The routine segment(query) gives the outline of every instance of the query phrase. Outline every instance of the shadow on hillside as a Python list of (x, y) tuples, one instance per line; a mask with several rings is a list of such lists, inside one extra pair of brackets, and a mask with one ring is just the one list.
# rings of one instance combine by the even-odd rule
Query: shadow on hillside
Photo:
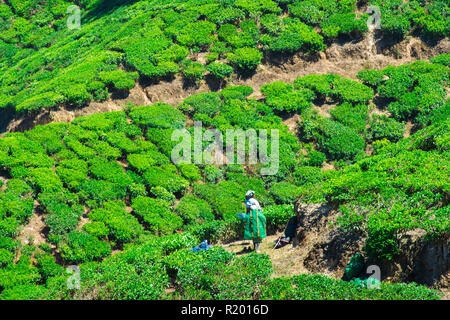
[(84, 19), (88, 20), (100, 18), (100, 17), (105, 15), (108, 14), (116, 9), (121, 6), (128, 5), (130, 5), (140, 0), (98, 0), (97, 2), (90, 7), (89, 6), (89, 11), (84, 18)]
[(5, 132), (11, 120), (13, 120), (14, 116), (14, 110), (10, 108), (3, 108), (5, 109), (0, 108), (0, 134)]

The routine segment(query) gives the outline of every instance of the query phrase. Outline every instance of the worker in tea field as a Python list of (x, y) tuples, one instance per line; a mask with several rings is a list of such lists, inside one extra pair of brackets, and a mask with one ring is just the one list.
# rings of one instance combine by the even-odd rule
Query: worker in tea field
[(261, 206), (258, 201), (254, 197), (255, 193), (252, 189), (246, 193), (245, 199), (246, 197), (245, 206), (246, 204), (247, 213), (245, 218), (244, 240), (253, 240), (254, 248), (257, 253), (260, 253), (259, 247), (261, 242), (266, 236), (266, 219), (262, 212)]

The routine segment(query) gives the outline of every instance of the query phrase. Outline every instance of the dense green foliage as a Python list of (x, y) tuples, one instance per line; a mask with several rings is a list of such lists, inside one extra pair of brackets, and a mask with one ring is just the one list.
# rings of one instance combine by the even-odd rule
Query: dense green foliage
[[(355, 284), (312, 274), (275, 279), (269, 257), (256, 254), (236, 256), (219, 247), (196, 253), (188, 250), (207, 238), (213, 244), (240, 238), (242, 225), (235, 215), (244, 211), (243, 198), (247, 190), (254, 189), (265, 214), (269, 232), (281, 231), (293, 214), (293, 205), (299, 198), (304, 202), (326, 202), (339, 206), (341, 214), (336, 227), (368, 234), (363, 250), (371, 259), (392, 260), (398, 255), (400, 233), (418, 228), (426, 231), (426, 240), (449, 237), (449, 104), (448, 100), (449, 54), (443, 54), (430, 60), (357, 73), (359, 81), (331, 74), (312, 74), (296, 79), (294, 83), (274, 82), (261, 86), (262, 100), (249, 98), (254, 89), (247, 86), (229, 86), (219, 92), (201, 93), (188, 97), (176, 107), (161, 102), (148, 106), (130, 106), (119, 111), (80, 117), (68, 124), (59, 123), (37, 126), (30, 131), (5, 134), (0, 140), (0, 299), (409, 299), (438, 299), (436, 292), (414, 284), (382, 284), (382, 290), (368, 290)], [(21, 1), (13, 0), (0, 3), (0, 108), (17, 115), (62, 105), (71, 108), (109, 99), (112, 94), (127, 94), (137, 81), (154, 82), (180, 74), (190, 83), (212, 76), (224, 84), (236, 74), (249, 75), (277, 55), (315, 54), (334, 42), (358, 38), (367, 31), (367, 15), (358, 13), (356, 0), (273, 0), (130, 1), (107, 9), (102, 1)], [(269, 164), (244, 165), (174, 164), (169, 160), (175, 143), (170, 139), (175, 129), (194, 130), (187, 120), (202, 121), (203, 129), (216, 128), (225, 133), (227, 129), (278, 129), (280, 133), (279, 171), (273, 176), (261, 176), (258, 171)], [(411, 32), (433, 41), (449, 35), (447, 1), (373, 1), (366, 2), (382, 7), (381, 34), (401, 39)], [(37, 213), (45, 225), (44, 243), (39, 246), (23, 244), (22, 228)], [(82, 269), (81, 290), (69, 290), (63, 265), (76, 264)], [(67, 7), (75, 3), (83, 9), (81, 30), (67, 29)], [(282, 122), (284, 118), (295, 113), (301, 116), (295, 132)], [(386, 106), (380, 117), (372, 110), (380, 98)], [(325, 105), (333, 105), (327, 118), (315, 110)], [(407, 123), (415, 129), (406, 133)]]
[[(0, 50), (3, 54), (0, 58), (0, 108), (10, 107), (19, 112), (31, 112), (60, 105), (81, 106), (90, 102), (106, 100), (112, 93), (125, 92), (133, 87), (137, 78), (156, 80), (182, 73), (187, 79), (199, 82), (208, 71), (219, 79), (229, 78), (234, 71), (247, 73), (255, 70), (265, 56), (269, 57), (273, 53), (313, 53), (325, 50), (326, 42), (340, 36), (355, 38), (367, 31), (367, 15), (357, 13), (357, 0), (342, 1), (332, 0), (283, 1), (261, 0), (246, 1), (192, 0), (186, 1), (170, 0), (162, 2), (145, 0), (125, 2), (107, 9), (102, 1), (31, 0), (6, 2), (0, 5)], [(387, 1), (372, 0), (367, 3), (381, 7), (381, 30), (385, 36), (403, 38), (411, 29), (432, 41), (449, 35), (448, 3), (444, 1)], [(81, 29), (69, 29), (67, 23), (73, 17), (66, 12), (68, 7), (74, 4), (81, 7)], [(207, 54), (206, 64), (197, 60), (197, 54), (203, 52)], [(302, 98), (291, 96), (293, 103)], [(350, 84), (342, 83), (345, 88)]]

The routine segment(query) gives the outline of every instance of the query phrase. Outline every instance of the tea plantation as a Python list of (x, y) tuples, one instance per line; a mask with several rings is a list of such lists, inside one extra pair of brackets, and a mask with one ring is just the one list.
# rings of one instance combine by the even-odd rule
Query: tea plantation
[[(112, 94), (123, 94), (134, 87), (136, 81), (148, 83), (181, 75), (189, 82), (197, 82), (209, 75), (223, 82), (234, 74), (247, 75), (255, 71), (262, 62), (271, 62), (273, 57), (298, 53), (312, 55), (323, 50), (338, 39), (356, 40), (368, 32), (367, 21), (370, 16), (360, 9), (366, 5), (379, 6), (382, 18), (380, 28), (382, 37), (400, 40), (409, 35), (420, 36), (430, 43), (449, 36), (449, 5), (447, 1), (355, 0), (168, 0), (97, 0), (93, 1), (37, 0), (11, 0), (0, 2), (0, 109), (6, 109), (18, 116), (57, 106), (81, 107), (92, 101), (104, 101)], [(288, 96), (290, 103), (296, 104), (305, 98), (303, 92)], [(66, 10), (76, 4), (81, 15), (80, 28), (76, 26), (76, 10)], [(348, 84), (344, 81), (339, 88), (345, 91)], [(271, 98), (270, 106), (276, 106), (277, 100)], [(352, 97), (343, 97), (345, 101), (353, 101)], [(364, 102), (371, 94), (361, 96)]]
[[(206, 238), (213, 244), (241, 238), (242, 227), (235, 214), (242, 211), (243, 196), (248, 189), (255, 190), (267, 216), (268, 231), (281, 229), (293, 214), (292, 204), (299, 198), (306, 203), (328, 202), (339, 207), (342, 214), (336, 227), (351, 230), (362, 230), (368, 234), (364, 249), (366, 256), (389, 261), (398, 254), (398, 233), (418, 228), (425, 230), (429, 240), (449, 235), (449, 106), (446, 91), (449, 79), (448, 54), (431, 59), (379, 70), (363, 70), (358, 75), (359, 81), (333, 75), (310, 75), (299, 78), (292, 83), (277, 82), (265, 84), (262, 89), (265, 98), (259, 101), (248, 97), (253, 91), (249, 86), (231, 86), (221, 91), (194, 95), (186, 99), (176, 108), (163, 103), (146, 106), (130, 106), (119, 111), (80, 117), (71, 122), (41, 125), (22, 133), (9, 133), (0, 139), (0, 174), (5, 182), (0, 191), (0, 299), (350, 299), (440, 299), (438, 292), (420, 285), (382, 283), (381, 290), (369, 290), (354, 283), (311, 274), (289, 277), (274, 277), (270, 258), (263, 254), (235, 255), (218, 246), (203, 252), (188, 251)], [(170, 157), (176, 141), (170, 141), (174, 130), (184, 128), (191, 133), (194, 127), (186, 125), (188, 118), (203, 121), (203, 128), (280, 129), (280, 168), (275, 176), (260, 176), (260, 166), (173, 164)], [(250, 4), (252, 13), (245, 24), (252, 27), (255, 16), (276, 19), (282, 9), (273, 1), (231, 1), (226, 12), (217, 13), (211, 4), (204, 4), (205, 15), (218, 23), (233, 14), (247, 16)], [(20, 240), (21, 229), (36, 215), (42, 216), (45, 226), (45, 241), (38, 246), (27, 244)], [(119, 55), (115, 50), (84, 57), (92, 63), (93, 57), (115, 61), (105, 73), (92, 72), (89, 62), (85, 71), (112, 80), (119, 74), (136, 79), (134, 74), (116, 70)], [(81, 288), (68, 288), (65, 266), (78, 265), (81, 271)], [(281, 120), (285, 112), (300, 114), (299, 131), (295, 136)], [(371, 113), (373, 97), (383, 97), (389, 112), (382, 116)], [(191, 32), (186, 31), (176, 37), (183, 45), (209, 46), (195, 42), (209, 38), (190, 39)], [(321, 116), (312, 107), (325, 103), (335, 104), (328, 117)], [(404, 138), (406, 120), (418, 128), (408, 138)], [(168, 8), (165, 18), (150, 20), (161, 25), (167, 18), (181, 14)], [(192, 23), (210, 24), (211, 40), (216, 26), (207, 19)], [(324, 162), (333, 164), (336, 170), (321, 170)], [(15, 9), (32, 21), (38, 17)], [(14, 97), (27, 96), (33, 95), (26, 89)], [(180, 5), (196, 19), (188, 4)], [(179, 44), (172, 44), (169, 50), (183, 50)], [(7, 73), (19, 69), (9, 68), (2, 79), (12, 79)], [(44, 80), (30, 90), (46, 87)], [(49, 82), (58, 81), (58, 76), (48, 76)], [(296, 4), (282, 7), (294, 11)], [(64, 77), (71, 73), (69, 65), (64, 72)], [(318, 11), (324, 19), (328, 19), (325, 11)], [(103, 82), (94, 80), (102, 91)], [(77, 73), (77, 78), (87, 80)]]

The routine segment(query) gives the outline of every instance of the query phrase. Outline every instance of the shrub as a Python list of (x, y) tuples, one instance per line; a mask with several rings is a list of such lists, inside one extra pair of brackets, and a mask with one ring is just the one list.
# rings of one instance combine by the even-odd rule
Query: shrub
[(111, 248), (108, 243), (99, 240), (95, 236), (85, 233), (77, 231), (72, 231), (64, 242), (60, 247), (62, 257), (65, 261), (77, 263), (82, 262), (97, 260), (101, 259), (110, 255), (111, 253)]
[(266, 218), (267, 230), (270, 230), (270, 232), (274, 232), (279, 230), (283, 230), (286, 226), (288, 221), (291, 217), (295, 215), (294, 210), (292, 205), (283, 204), (285, 205), (276, 205), (266, 206), (264, 209), (264, 214)]
[(132, 207), (135, 213), (145, 221), (149, 225), (149, 229), (153, 232), (159, 234), (169, 234), (173, 232), (181, 227), (183, 223), (182, 219), (170, 211), (170, 204), (166, 201), (159, 199), (154, 199), (146, 197), (138, 197), (132, 200)]
[(166, 190), (165, 188), (156, 186), (158, 187), (152, 187), (150, 191), (152, 195), (153, 195), (157, 198), (164, 200), (172, 204), (175, 202), (176, 198), (174, 194)]
[(333, 90), (332, 91), (331, 85), (332, 81), (335, 76), (331, 75), (320, 75), (313, 74), (297, 78), (294, 82), (294, 86), (296, 89), (303, 88), (307, 88), (312, 90), (318, 94), (322, 96), (330, 96)]
[(436, 56), (429, 60), (433, 63), (436, 63), (444, 65), (448, 67), (450, 67), (450, 54), (443, 54)]
[(218, 62), (213, 62), (207, 66), (207, 70), (215, 77), (219, 79), (224, 79), (228, 78), (232, 75), (233, 71), (232, 67), (224, 63)]
[(195, 113), (205, 114), (209, 116), (214, 116), (217, 112), (221, 110), (222, 102), (218, 94), (214, 92), (209, 93), (201, 93), (193, 95), (185, 99), (182, 104), (178, 106), (180, 110), (187, 112), (191, 114), (197, 114)]
[(307, 164), (307, 165), (321, 167), (322, 165), (326, 160), (326, 156), (324, 153), (317, 151), (312, 151), (306, 156), (308, 157)]
[(125, 198), (127, 192), (126, 188), (117, 184), (104, 180), (100, 180), (90, 179), (81, 185), (80, 197), (86, 200), (88, 199), (100, 202), (111, 200), (117, 200)]
[(167, 104), (162, 103), (158, 103), (152, 106), (145, 106), (132, 108), (129, 114), (130, 118), (136, 123), (143, 126), (153, 128), (162, 128), (164, 129), (169, 128), (180, 129), (184, 127), (186, 120), (184, 115), (180, 112), (171, 106)]
[(251, 87), (247, 86), (229, 86), (224, 89), (219, 93), (221, 97), (225, 100), (234, 99), (239, 99), (243, 100), (247, 97), (252, 94), (254, 90)]
[(245, 73), (249, 72), (254, 71), (261, 62), (263, 56), (261, 52), (256, 49), (248, 47), (240, 48), (235, 50), (231, 55), (230, 53), (228, 58), (231, 63), (236, 66), (238, 70)]
[(189, 182), (183, 178), (181, 176), (158, 167), (152, 167), (143, 174), (143, 177), (147, 186), (151, 188), (152, 187), (160, 186), (166, 189), (171, 192), (176, 193), (184, 191), (189, 185)]
[(89, 161), (91, 175), (99, 179), (103, 179), (107, 181), (111, 182), (118, 186), (123, 187), (127, 187), (132, 184), (133, 180), (124, 171), (123, 167), (118, 163), (114, 161), (109, 161), (103, 158), (97, 157), (90, 160)]
[[(102, 208), (96, 209), (91, 211), (88, 216), (92, 221), (105, 224), (103, 225), (107, 227), (107, 234), (113, 237), (117, 242), (122, 243), (131, 242), (140, 236), (143, 232), (143, 228), (135, 217), (126, 211), (124, 203), (120, 201), (110, 201), (102, 204)], [(101, 224), (90, 226), (86, 228), (94, 232), (98, 234), (87, 231), (93, 235), (100, 236), (105, 230)]]
[(133, 88), (135, 84), (135, 80), (138, 78), (138, 74), (135, 72), (127, 72), (123, 70), (116, 70), (112, 71), (103, 71), (98, 74), (99, 79), (106, 84), (109, 85), (118, 90), (129, 90)]
[(411, 24), (407, 17), (401, 14), (395, 14), (383, 12), (383, 19), (381, 19), (381, 28), (383, 33), (387, 36), (397, 39), (402, 39), (407, 33), (411, 28)]
[(364, 249), (368, 256), (378, 259), (392, 260), (399, 252), (398, 242), (396, 236), (396, 230), (388, 227), (386, 224), (377, 228), (370, 228), (368, 234), (368, 238), (365, 244)]
[(346, 160), (350, 160), (364, 151), (365, 145), (364, 139), (354, 130), (339, 123), (327, 119), (321, 127), (323, 134), (319, 139), (320, 148), (328, 154), (331, 159), (336, 160), (341, 159)]
[(214, 183), (223, 178), (223, 171), (217, 167), (216, 166), (208, 165), (204, 167), (203, 174), (207, 182)]
[(206, 67), (202, 64), (198, 62), (194, 62), (189, 64), (184, 68), (182, 72), (184, 76), (188, 79), (196, 82), (200, 82), (203, 78), (204, 75), (206, 71)]
[(212, 34), (216, 28), (215, 24), (208, 21), (198, 21), (196, 22), (190, 23), (183, 27), (180, 31), (177, 37), (178, 42), (182, 45), (188, 46), (193, 47), (191, 46), (207, 47), (212, 43), (214, 38)]
[(181, 173), (184, 177), (190, 181), (194, 181), (201, 180), (202, 177), (199, 168), (194, 164), (182, 164), (178, 165), (179, 170), (180, 168)]
[(297, 199), (299, 195), (298, 188), (298, 187), (290, 183), (286, 182), (280, 182), (272, 185), (271, 189), (270, 187), (270, 192), (278, 204), (293, 204)]
[(261, 87), (261, 91), (266, 97), (266, 103), (271, 107), (276, 110), (281, 111), (286, 111), (290, 112), (299, 110), (300, 112), (306, 108), (310, 107), (315, 96), (311, 90), (305, 89), (294, 91), (292, 85), (278, 81), (273, 83), (264, 85)]
[(97, 222), (93, 222), (83, 225), (83, 230), (88, 233), (91, 234), (96, 237), (100, 238), (104, 238), (109, 235), (109, 231), (108, 227), (102, 222), (98, 221)]
[(374, 290), (359, 286), (354, 282), (333, 279), (322, 275), (310, 275), (304, 274), (299, 276), (274, 278), (269, 281), (263, 289), (261, 295), (261, 299), (292, 300), (321, 300), (325, 299), (336, 300), (414, 300), (422, 299), (429, 300), (439, 299), (436, 292), (423, 286), (420, 286), (414, 283), (408, 284), (401, 284), (381, 283), (381, 290)]
[(336, 13), (325, 19), (321, 24), (323, 34), (327, 37), (332, 38), (345, 34), (357, 33), (360, 35), (368, 30), (366, 21), (368, 21), (362, 17), (358, 17), (355, 13), (351, 12), (352, 13)]
[(396, 121), (396, 120), (389, 118), (386, 116), (381, 116), (373, 119), (371, 126), (368, 132), (368, 138), (372, 141), (376, 140), (387, 139), (392, 142), (396, 142), (402, 138), (405, 131), (405, 125)]
[(383, 81), (384, 79), (384, 75), (382, 71), (378, 70), (367, 69), (361, 71), (357, 73), (357, 78), (364, 82), (364, 84), (376, 87), (380, 85)]
[(300, 2), (295, 2), (288, 5), (289, 12), (292, 16), (300, 18), (301, 20), (310, 25), (315, 25), (321, 22), (326, 15), (326, 11), (315, 3), (315, 1), (304, 1)]
[(369, 119), (369, 111), (367, 105), (361, 104), (356, 105), (352, 105), (348, 103), (343, 104), (338, 106), (330, 110), (330, 113), (334, 119), (343, 124), (358, 131), (358, 132), (362, 133), (366, 128), (367, 123)]
[(214, 220), (214, 215), (213, 215), (211, 206), (204, 200), (196, 197), (193, 195), (185, 195), (180, 201), (177, 207), (177, 211), (179, 216), (184, 220), (185, 224), (202, 223)]
[(323, 37), (316, 32), (313, 28), (303, 23), (299, 20), (294, 18), (285, 18), (283, 21), (283, 26), (281, 31), (274, 37), (270, 36), (266, 36), (262, 38), (262, 41), (265, 45), (265, 49), (271, 52), (286, 53), (291, 54), (300, 50), (301, 50), (307, 53), (312, 53), (322, 51), (325, 49), (325, 45), (323, 41)]
[(350, 79), (342, 78), (338, 77), (333, 81), (334, 89), (334, 96), (339, 100), (343, 102), (348, 102), (354, 104), (362, 103), (365, 104), (374, 97), (374, 93), (372, 89), (360, 83)]
[(93, 294), (96, 299), (138, 300), (154, 300), (161, 299), (164, 295), (164, 290), (169, 286), (169, 279), (161, 263), (156, 261), (159, 250), (146, 247), (142, 251), (133, 247), (128, 250), (107, 259), (100, 264), (83, 264), (82, 273), (87, 275), (83, 280), (82, 286), (83, 294)]
[(0, 267), (2, 267), (2, 268), (9, 264), (13, 263), (15, 256), (15, 255), (8, 250), (4, 249), (0, 249)]
[(42, 277), (45, 281), (49, 278), (59, 276), (64, 274), (65, 269), (60, 265), (55, 262), (55, 258), (49, 253), (39, 252), (36, 256), (36, 262), (38, 270)]

